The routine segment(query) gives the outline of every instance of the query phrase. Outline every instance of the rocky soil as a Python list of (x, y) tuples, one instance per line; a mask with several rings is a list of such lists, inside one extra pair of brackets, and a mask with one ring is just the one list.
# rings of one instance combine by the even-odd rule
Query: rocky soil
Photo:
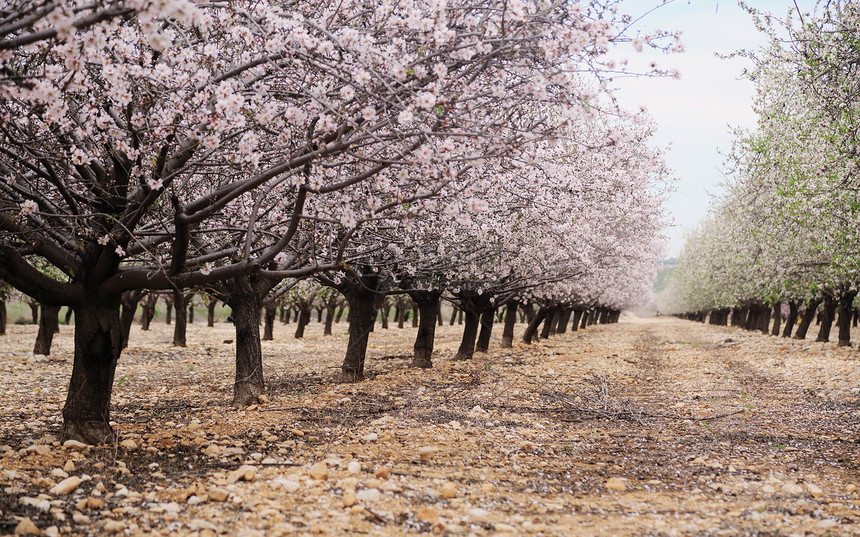
[(171, 328), (158, 323), (147, 333), (135, 327), (117, 372), (113, 416), (121, 443), (114, 448), (61, 445), (56, 441), (71, 363), (71, 327), (63, 327), (48, 358), (30, 355), (36, 327), (12, 325), (0, 345), (0, 534), (252, 536), (307, 535), (446, 535), (709, 536), (860, 535), (858, 444), (860, 437), (860, 353), (830, 344), (801, 342), (671, 319), (625, 319), (617, 325), (593, 327), (528, 346), (492, 350), (466, 363), (449, 361), (458, 343), (460, 327), (440, 327), (434, 370), (408, 369), (414, 328), (373, 332), (368, 362), (369, 380), (355, 385), (335, 382), (347, 335), (345, 323), (337, 326), (335, 336), (324, 338), (313, 323), (302, 341), (291, 338), (294, 325), (277, 326), (276, 342), (264, 342), (268, 393), (259, 405), (241, 410), (229, 407), (234, 336), (231, 325), (190, 326), (188, 348), (170, 347)]

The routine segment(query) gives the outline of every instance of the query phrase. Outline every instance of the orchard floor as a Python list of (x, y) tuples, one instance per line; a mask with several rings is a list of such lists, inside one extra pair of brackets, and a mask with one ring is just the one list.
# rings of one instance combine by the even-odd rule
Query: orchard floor
[[(27, 518), (45, 535), (332, 535), (437, 535), (709, 536), (860, 535), (860, 396), (860, 352), (828, 344), (794, 341), (671, 319), (626, 319), (615, 325), (594, 327), (527, 346), (492, 350), (466, 363), (450, 361), (460, 335), (460, 327), (440, 327), (434, 370), (407, 368), (415, 328), (374, 331), (367, 366), (370, 379), (358, 384), (337, 384), (335, 378), (346, 341), (345, 324), (337, 325), (335, 337), (322, 338), (319, 325), (311, 324), (305, 340), (292, 339), (293, 325), (277, 326), (276, 341), (264, 343), (269, 400), (245, 410), (231, 408), (233, 334), (231, 325), (190, 326), (188, 348), (170, 347), (171, 328), (157, 323), (149, 333), (135, 330), (118, 369), (112, 415), (122, 446), (76, 450), (55, 443), (71, 362), (71, 328), (63, 326), (48, 361), (34, 362), (30, 352), (36, 327), (13, 325), (0, 342), (0, 511), (0, 535), (25, 529)], [(71, 493), (49, 492), (68, 475), (83, 479)]]

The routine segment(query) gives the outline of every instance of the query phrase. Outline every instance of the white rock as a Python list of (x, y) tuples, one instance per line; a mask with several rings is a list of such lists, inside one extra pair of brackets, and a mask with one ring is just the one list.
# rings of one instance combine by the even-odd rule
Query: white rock
[(363, 436), (362, 440), (366, 442), (375, 442), (379, 438), (378, 434), (374, 432), (375, 433), (370, 433)]
[(80, 477), (74, 476), (65, 479), (51, 488), (49, 492), (52, 494), (67, 494), (73, 491), (79, 487), (82, 481)]
[(835, 520), (831, 519), (824, 519), (816, 523), (816, 527), (823, 529), (827, 529), (832, 528), (838, 525), (838, 524)]
[(439, 452), (439, 448), (432, 446), (422, 446), (418, 451), (419, 457), (421, 461), (426, 462), (430, 461)]
[(372, 502), (378, 500), (381, 496), (381, 491), (375, 488), (369, 488), (357, 492), (356, 497), (359, 501), (368, 502)]
[(64, 442), (63, 445), (64, 448), (77, 451), (82, 451), (88, 449), (90, 446), (81, 442), (71, 439)]
[(351, 461), (348, 465), (347, 469), (348, 473), (354, 475), (359, 474), (361, 470), (361, 466), (360, 462), (356, 461)]
[(18, 502), (22, 505), (26, 506), (30, 506), (45, 512), (49, 511), (51, 507), (50, 502), (47, 500), (23, 496), (19, 498)]

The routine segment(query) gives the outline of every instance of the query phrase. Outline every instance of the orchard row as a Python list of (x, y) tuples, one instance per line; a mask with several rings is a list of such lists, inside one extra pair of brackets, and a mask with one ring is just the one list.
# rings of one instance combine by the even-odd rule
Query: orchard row
[(0, 127), (0, 279), (43, 305), (72, 307), (75, 317), (75, 354), (61, 438), (97, 442), (113, 440), (109, 419), (112, 379), (124, 342), (123, 310), (131, 313), (147, 291), (167, 292), (180, 304), (188, 293), (201, 292), (228, 305), (236, 330), (235, 404), (250, 404), (264, 391), (258, 313), (287, 295), (340, 293), (348, 303), (350, 336), (342, 371), (347, 380), (362, 380), (367, 336), (386, 295), (408, 294), (425, 319), (435, 319), (441, 298), (467, 312), (467, 333), (487, 311), (519, 303), (539, 305), (538, 317), (561, 311), (617, 311), (647, 299), (660, 249), (661, 210), (668, 174), (659, 151), (648, 147), (652, 127), (646, 115), (620, 110), (610, 91), (613, 76), (629, 74), (624, 49), (681, 50), (675, 34), (641, 34), (615, 2), (428, 0), (381, 1), (373, 10), (360, 1), (194, 3), (188, 0), (131, 0), (103, 4), (51, 3), (33, 11), (29, 2), (11, 2), (0, 25)]
[(755, 108), (759, 117), (757, 130), (738, 133), (728, 161), (731, 180), (697, 231), (690, 236), (678, 260), (678, 267), (660, 307), (665, 313), (684, 312), (725, 324), (730, 316), (733, 323), (766, 330), (772, 312), (787, 320), (788, 335), (801, 317), (797, 336), (803, 338), (810, 324), (820, 313), (822, 328), (817, 339), (827, 341), (837, 311), (840, 319), (839, 345), (850, 345), (849, 332), (854, 304), (860, 283), (860, 150), (860, 78), (857, 71), (860, 59), (860, 6), (855, 2), (835, 2), (819, 6), (820, 13), (799, 15), (790, 13), (785, 20), (762, 15), (756, 20), (771, 40), (768, 47), (752, 54), (756, 68), (749, 73), (757, 89)]

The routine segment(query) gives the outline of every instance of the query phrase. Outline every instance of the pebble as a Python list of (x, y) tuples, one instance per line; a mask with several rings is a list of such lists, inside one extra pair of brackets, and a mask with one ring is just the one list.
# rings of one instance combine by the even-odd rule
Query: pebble
[(230, 472), (227, 477), (228, 483), (234, 483), (240, 480), (243, 480), (247, 482), (254, 482), (257, 478), (257, 469), (255, 466), (247, 465), (242, 465), (237, 469)]
[(356, 505), (358, 501), (357, 495), (353, 492), (346, 492), (343, 494), (342, 503), (343, 507), (347, 508)]
[(418, 449), (419, 459), (423, 462), (428, 462), (434, 458), (437, 454), (439, 452), (439, 448), (434, 446), (425, 446)]
[(105, 522), (103, 529), (108, 533), (119, 533), (124, 531), (126, 527), (125, 523), (121, 521), (115, 520), (110, 519)]
[(81, 485), (82, 479), (76, 476), (72, 476), (67, 478), (60, 482), (50, 489), (50, 494), (67, 494), (77, 489)]
[(260, 394), (257, 399), (260, 404), (265, 404), (269, 402), (269, 398), (268, 396), (264, 394)]
[(356, 498), (360, 501), (367, 502), (372, 502), (378, 500), (381, 496), (381, 490), (374, 488), (367, 489), (363, 489), (356, 494)]
[(437, 511), (430, 507), (425, 506), (418, 508), (416, 514), (416, 518), (421, 522), (432, 524), (436, 524), (439, 520), (439, 515)]
[(831, 519), (825, 519), (816, 523), (816, 527), (823, 529), (827, 529), (832, 528), (838, 525), (838, 524), (835, 520)]
[(798, 485), (794, 483), (787, 483), (782, 486), (781, 490), (783, 493), (790, 494), (794, 495), (803, 493), (803, 488)]
[(51, 506), (49, 501), (44, 499), (40, 499), (24, 496), (19, 498), (18, 502), (22, 505), (26, 506), (30, 506), (40, 510), (41, 511), (46, 512), (50, 510)]
[(63, 468), (64, 471), (68, 473), (73, 472), (76, 470), (75, 463), (71, 460), (67, 460)]
[(64, 448), (77, 451), (83, 451), (88, 449), (89, 447), (88, 445), (76, 440), (71, 440), (71, 439), (64, 442), (63, 445)]
[(605, 482), (605, 486), (608, 490), (622, 492), (627, 490), (626, 482), (627, 480), (624, 478), (612, 477)]
[(441, 486), (440, 494), (442, 498), (449, 499), (453, 498), (457, 496), (457, 488), (455, 484), (451, 482), (446, 482)]
[(230, 492), (226, 490), (221, 488), (214, 487), (209, 489), (208, 494), (210, 499), (217, 502), (221, 502), (226, 501), (230, 494)]
[(37, 526), (29, 518), (25, 518), (15, 526), (14, 535), (34, 535), (38, 536), (41, 535), (41, 532)]
[(350, 474), (355, 475), (360, 473), (361, 469), (361, 464), (357, 461), (352, 461), (348, 464), (347, 468), (347, 472)]
[(319, 480), (323, 480), (327, 479), (329, 475), (329, 471), (326, 463), (323, 461), (315, 464), (310, 468), (309, 475), (314, 479)]
[(375, 433), (370, 433), (363, 436), (362, 439), (365, 442), (373, 442), (377, 441), (379, 437), (377, 433), (373, 432)]
[(505, 523), (497, 523), (494, 525), (496, 531), (503, 532), (512, 533), (517, 531), (515, 527)]
[(374, 476), (379, 479), (388, 479), (391, 470), (388, 466), (382, 465), (384, 466), (377, 467), (375, 471)]
[(806, 483), (805, 486), (807, 492), (814, 498), (820, 498), (823, 494), (823, 490), (815, 484), (811, 483)]
[(36, 454), (42, 456), (48, 456), (51, 454), (51, 450), (49, 446), (45, 445), (40, 445), (36, 445), (30, 446), (25, 449), (25, 453), (30, 454)]
[(137, 449), (138, 446), (136, 442), (132, 439), (128, 439), (121, 441), (119, 445), (124, 448), (128, 450), (133, 450)]
[(846, 486), (846, 492), (851, 493), (853, 493), (857, 491), (857, 489), (856, 485), (852, 484), (850, 484)]
[(61, 469), (57, 468), (56, 468), (51, 471), (51, 476), (60, 479), (64, 479), (69, 477), (69, 474), (65, 471)]
[(72, 517), (74, 522), (78, 524), (89, 524), (90, 520), (90, 517), (83, 514), (79, 512), (75, 512)]

